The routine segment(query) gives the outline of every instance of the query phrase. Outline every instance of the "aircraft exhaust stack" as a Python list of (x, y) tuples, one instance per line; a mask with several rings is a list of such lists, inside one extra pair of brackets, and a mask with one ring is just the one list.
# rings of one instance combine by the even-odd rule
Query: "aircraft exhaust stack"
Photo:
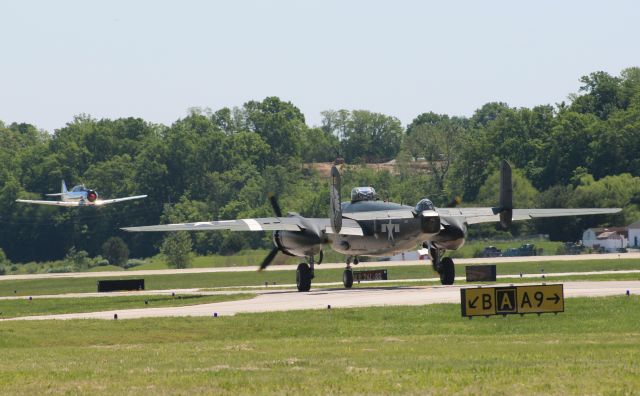
[(502, 160), (500, 168), (500, 223), (503, 228), (507, 228), (512, 224), (513, 206), (513, 196), (512, 173), (510, 164), (506, 160)]

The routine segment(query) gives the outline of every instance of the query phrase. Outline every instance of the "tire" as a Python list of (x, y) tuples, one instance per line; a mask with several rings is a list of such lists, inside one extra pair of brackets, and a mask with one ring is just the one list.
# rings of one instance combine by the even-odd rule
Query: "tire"
[(349, 269), (345, 269), (343, 273), (343, 284), (345, 288), (349, 289), (352, 287), (353, 283), (353, 271)]
[(298, 265), (296, 273), (296, 282), (297, 288), (299, 292), (306, 292), (310, 290), (311, 284), (311, 279), (312, 279), (310, 267), (307, 263), (302, 263)]
[(441, 259), (440, 266), (440, 272), (439, 272), (442, 285), (453, 285), (455, 278), (455, 272), (454, 263), (452, 259), (447, 257)]

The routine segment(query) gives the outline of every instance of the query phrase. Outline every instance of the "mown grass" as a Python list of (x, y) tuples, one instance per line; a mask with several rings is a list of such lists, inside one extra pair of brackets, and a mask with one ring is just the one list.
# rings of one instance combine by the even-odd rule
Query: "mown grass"
[(449, 253), (462, 258), (473, 258), (476, 251), (481, 251), (486, 247), (493, 246), (499, 249), (504, 253), (507, 248), (517, 248), (528, 243), (535, 245), (536, 249), (543, 248), (543, 255), (555, 255), (559, 247), (563, 245), (563, 242), (558, 242), (543, 240), (539, 240), (521, 241), (517, 240), (505, 241), (496, 241), (470, 240), (472, 241), (467, 241), (463, 247), (455, 251)]
[[(194, 288), (209, 288), (239, 286), (261, 286), (266, 282), (272, 285), (295, 283), (295, 271), (233, 272), (144, 276), (145, 286), (148, 290)], [(545, 273), (640, 269), (640, 260), (630, 259), (565, 261), (497, 264), (497, 275), (527, 273)], [(70, 278), (3, 280), (0, 276), (0, 296), (19, 295), (25, 296), (34, 295), (86, 292), (93, 292), (97, 291), (96, 280), (105, 278), (96, 273), (96, 278)], [(388, 268), (389, 279), (395, 280), (438, 277), (426, 260), (424, 265), (412, 265), (393, 267)], [(342, 269), (324, 269), (320, 266), (316, 271), (314, 282), (336, 282), (342, 280)], [(119, 277), (119, 279), (141, 278), (133, 273), (125, 275)], [(457, 266), (457, 275), (464, 275), (464, 266)], [(634, 273), (635, 279), (639, 279), (638, 275)], [(385, 268), (382, 262), (380, 268)]]
[(26, 316), (71, 313), (93, 312), (120, 309), (143, 308), (152, 308), (172, 306), (183, 306), (228, 301), (251, 298), (256, 295), (248, 293), (244, 294), (222, 295), (182, 295), (178, 294), (174, 297), (161, 295), (137, 296), (107, 297), (65, 298), (37, 298), (30, 300), (26, 298), (22, 299), (0, 300), (0, 319)]
[(635, 394), (640, 388), (640, 308), (640, 297), (566, 299), (566, 313), (556, 315), (462, 319), (457, 303), (412, 307), (388, 307), (253, 314), (214, 318), (169, 318), (119, 321), (90, 321), (0, 322), (0, 381), (2, 393), (15, 395), (52, 393), (115, 394), (502, 394)]

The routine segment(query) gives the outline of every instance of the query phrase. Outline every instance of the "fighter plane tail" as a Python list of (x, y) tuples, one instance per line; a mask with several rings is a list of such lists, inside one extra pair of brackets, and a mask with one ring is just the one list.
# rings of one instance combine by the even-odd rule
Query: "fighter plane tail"
[(511, 166), (506, 160), (502, 160), (500, 170), (500, 223), (503, 228), (507, 228), (511, 225), (513, 216), (513, 194), (512, 177)]
[(64, 180), (62, 180), (61, 185), (61, 192), (59, 193), (44, 194), (47, 196), (61, 196), (66, 193), (68, 192), (66, 185)]

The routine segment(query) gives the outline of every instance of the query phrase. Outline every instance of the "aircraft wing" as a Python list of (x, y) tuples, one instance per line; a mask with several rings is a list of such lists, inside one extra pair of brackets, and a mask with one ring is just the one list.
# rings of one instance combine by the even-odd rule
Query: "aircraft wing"
[(100, 206), (114, 203), (126, 201), (140, 199), (145, 198), (148, 196), (146, 195), (139, 195), (137, 196), (132, 196), (120, 198), (101, 200), (103, 199), (99, 199), (94, 202), (93, 205)]
[(272, 217), (268, 218), (260, 218), (213, 221), (205, 222), (183, 223), (122, 228), (123, 230), (133, 232), (151, 232), (174, 231), (200, 231), (219, 230), (242, 231), (267, 231), (272, 230), (301, 231), (303, 227), (299, 223), (299, 219), (294, 217)]
[[(328, 218), (305, 218), (292, 216), (294, 217), (287, 217), (251, 218), (247, 219), (227, 220), (205, 222), (185, 223), (132, 227), (121, 228), (130, 232), (152, 232), (175, 231), (204, 231), (219, 230), (242, 231), (301, 231), (305, 229), (313, 223), (315, 227), (329, 234), (334, 234)], [(340, 235), (364, 235), (360, 226), (356, 221), (347, 219), (343, 224)]]
[(77, 201), (60, 201), (38, 200), (31, 200), (17, 199), (16, 202), (26, 203), (31, 204), (45, 205), (56, 206), (73, 207), (80, 206), (80, 203)]
[(395, 210), (371, 211), (343, 213), (341, 217), (358, 221), (371, 220), (378, 220), (401, 219), (412, 219), (416, 216), (413, 211), (405, 209), (399, 209)]
[[(622, 209), (618, 208), (563, 208), (559, 209), (513, 209), (513, 213), (512, 220), (526, 220), (538, 218), (590, 215), (619, 213)], [(484, 208), (436, 208), (437, 211), (440, 216), (461, 218), (468, 224), (474, 224), (500, 221), (499, 214), (501, 208), (494, 208), (486, 207)]]

